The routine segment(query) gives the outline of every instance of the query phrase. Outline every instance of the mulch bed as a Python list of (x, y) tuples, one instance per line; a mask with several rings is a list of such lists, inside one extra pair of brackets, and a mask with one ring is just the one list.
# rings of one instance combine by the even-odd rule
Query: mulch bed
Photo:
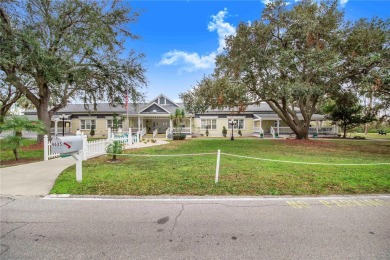
[(34, 144), (30, 144), (32, 145), (22, 147), (21, 150), (24, 151), (42, 150), (42, 152), (44, 148), (44, 144), (42, 143), (36, 143)]
[(19, 159), (18, 161), (14, 160), (10, 161), (4, 161), (0, 162), (1, 167), (15, 166), (19, 165), (26, 164), (34, 162), (42, 161), (44, 159), (35, 158), (31, 158), (29, 159)]

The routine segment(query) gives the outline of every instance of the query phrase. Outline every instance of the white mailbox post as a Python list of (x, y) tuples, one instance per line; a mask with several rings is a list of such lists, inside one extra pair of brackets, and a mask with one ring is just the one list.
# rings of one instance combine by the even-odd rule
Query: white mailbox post
[(68, 154), (72, 156), (76, 161), (76, 181), (81, 183), (82, 179), (82, 167), (83, 153), (82, 155), (83, 149), (83, 140), (82, 136), (77, 136), (57, 137), (57, 136), (52, 140), (51, 145), (53, 154), (54, 153), (58, 153), (66, 155)]

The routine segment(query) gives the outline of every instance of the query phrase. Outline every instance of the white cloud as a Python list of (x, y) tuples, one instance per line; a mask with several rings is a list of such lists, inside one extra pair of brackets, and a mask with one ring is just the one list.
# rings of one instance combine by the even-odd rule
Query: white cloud
[(175, 65), (179, 63), (183, 63), (186, 65), (180, 70), (190, 72), (202, 69), (208, 69), (214, 67), (215, 61), (216, 53), (214, 52), (208, 55), (204, 55), (200, 56), (199, 54), (194, 52), (192, 53), (187, 52), (178, 50), (174, 50), (164, 54), (159, 64), (162, 65)]
[(340, 5), (344, 7), (347, 3), (349, 0), (340, 0)]
[(259, 0), (265, 5), (266, 5), (271, 2), (273, 1), (271, 0)]
[(216, 15), (211, 16), (213, 20), (208, 25), (208, 29), (210, 32), (217, 31), (218, 36), (219, 40), (219, 46), (217, 50), (218, 53), (221, 53), (226, 45), (225, 44), (225, 38), (228, 36), (234, 35), (236, 31), (235, 27), (234, 27), (230, 24), (224, 21), (225, 16), (228, 14), (226, 7), (223, 11), (218, 12), (218, 14)]
[(175, 50), (164, 53), (159, 65), (184, 65), (180, 71), (185, 71), (190, 72), (203, 69), (209, 69), (214, 67), (215, 63), (215, 59), (216, 55), (222, 52), (225, 46), (225, 39), (227, 36), (234, 35), (236, 31), (235, 27), (230, 24), (224, 20), (228, 13), (226, 8), (215, 15), (211, 16), (212, 20), (207, 27), (208, 31), (212, 32), (216, 31), (218, 35), (218, 40), (219, 44), (218, 49), (206, 55), (201, 55), (195, 52), (188, 52), (179, 50)]

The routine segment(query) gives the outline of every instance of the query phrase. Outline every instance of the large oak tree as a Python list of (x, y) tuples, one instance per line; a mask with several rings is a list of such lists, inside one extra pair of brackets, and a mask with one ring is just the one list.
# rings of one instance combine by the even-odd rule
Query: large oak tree
[[(389, 67), (389, 23), (376, 18), (371, 21), (361, 20), (354, 22), (345, 22), (343, 12), (338, 9), (337, 1), (329, 2), (320, 2), (308, 0), (304, 0), (289, 6), (286, 1), (278, 0), (268, 4), (264, 10), (260, 19), (251, 23), (242, 23), (238, 25), (236, 35), (227, 38), (225, 52), (217, 57), (216, 68), (214, 74), (206, 77), (193, 89), (180, 95), (188, 105), (195, 104), (199, 107), (205, 107), (198, 104), (208, 104), (212, 108), (228, 107), (238, 112), (243, 110), (249, 105), (265, 101), (294, 132), (299, 140), (308, 138), (308, 131), (313, 113), (317, 110), (317, 106), (321, 99), (332, 96), (342, 89), (359, 85), (359, 78), (365, 77), (376, 71), (386, 71)], [(299, 114), (303, 116), (303, 120), (299, 118)]]
[[(139, 88), (145, 85), (145, 71), (141, 63), (143, 56), (124, 46), (127, 40), (139, 38), (129, 30), (130, 23), (135, 23), (139, 14), (132, 11), (127, 4), (119, 1), (69, 0), (39, 0), (17, 1), (8, 0), (0, 5), (0, 69), (6, 76), (5, 81), (17, 89), (33, 103), (37, 110), (38, 118), (44, 122), (48, 134), (50, 134), (51, 118), (55, 112), (64, 107), (73, 99), (81, 100), (87, 103), (95, 103), (99, 100), (108, 101), (114, 105), (122, 102), (124, 96), (128, 87), (130, 97), (135, 101), (142, 97)], [(24, 84), (28, 80), (28, 85)]]

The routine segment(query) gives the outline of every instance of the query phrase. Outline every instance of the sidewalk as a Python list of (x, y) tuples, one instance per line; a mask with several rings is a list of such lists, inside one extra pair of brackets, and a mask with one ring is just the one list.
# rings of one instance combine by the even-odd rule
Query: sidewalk
[(55, 181), (60, 173), (65, 169), (75, 163), (74, 157), (67, 157), (65, 158), (60, 158), (21, 165), (3, 168), (0, 169), (0, 195), (29, 195), (44, 196), (48, 194), (53, 186)]

